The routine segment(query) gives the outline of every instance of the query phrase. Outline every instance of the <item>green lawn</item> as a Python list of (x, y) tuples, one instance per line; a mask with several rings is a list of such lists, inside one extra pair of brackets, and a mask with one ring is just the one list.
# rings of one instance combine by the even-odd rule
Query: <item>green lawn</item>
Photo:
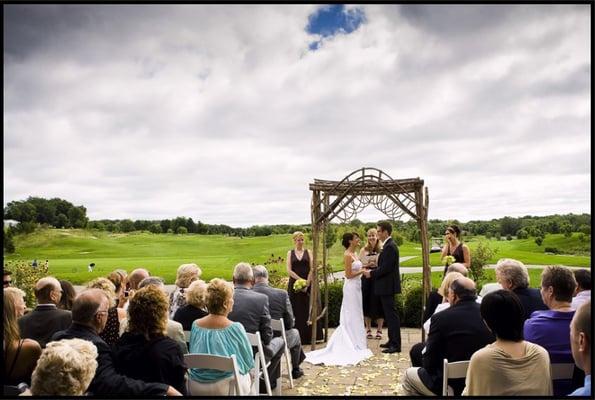
[[(274, 235), (266, 237), (248, 237), (242, 238), (217, 235), (183, 235), (140, 233), (120, 234), (82, 230), (46, 229), (28, 235), (15, 237), (16, 253), (5, 257), (7, 261), (36, 259), (41, 262), (49, 258), (51, 274), (81, 284), (97, 276), (103, 276), (117, 268), (123, 268), (129, 271), (140, 266), (148, 268), (153, 275), (161, 276), (169, 283), (173, 283), (177, 268), (181, 263), (196, 262), (203, 270), (203, 278), (207, 280), (216, 277), (230, 279), (234, 265), (239, 262), (264, 263), (272, 257), (285, 259), (287, 252), (294, 246), (290, 235)], [(505, 241), (490, 240), (490, 245), (499, 251), (490, 263), (494, 263), (500, 258), (507, 257), (519, 259), (527, 264), (557, 264), (590, 267), (590, 243), (580, 243), (577, 234), (568, 239), (560, 235), (548, 235), (541, 246), (537, 246), (532, 239)], [(418, 256), (403, 263), (403, 267), (421, 266), (421, 248), (419, 243), (405, 242), (400, 248), (400, 256)], [(329, 262), (335, 270), (341, 270), (343, 249), (338, 241), (329, 251)], [(543, 253), (544, 247), (556, 247), (562, 251), (566, 250), (576, 252), (577, 248), (584, 250), (588, 248), (588, 256), (552, 255)], [(435, 253), (430, 256), (431, 266), (441, 265), (439, 253)], [(285, 265), (283, 261), (272, 268), (285, 274)], [(87, 272), (87, 265), (92, 262), (97, 265), (92, 273)], [(469, 241), (472, 254), (477, 241)], [(535, 280), (532, 272), (531, 283), (539, 282), (538, 273)]]

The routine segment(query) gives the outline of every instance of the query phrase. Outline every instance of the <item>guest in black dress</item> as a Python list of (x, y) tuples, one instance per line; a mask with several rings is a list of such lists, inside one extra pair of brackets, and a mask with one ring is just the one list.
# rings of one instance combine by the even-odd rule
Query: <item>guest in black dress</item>
[(169, 307), (169, 302), (166, 292), (153, 285), (149, 285), (138, 290), (130, 300), (128, 311), (129, 317), (127, 330), (121, 337), (117, 343), (114, 350), (116, 368), (118, 372), (129, 377), (147, 382), (158, 382), (172, 386), (182, 394), (186, 394), (185, 376), (186, 372), (186, 367), (181, 349), (177, 342), (166, 336)]
[(115, 286), (112, 281), (107, 278), (99, 277), (87, 283), (87, 288), (94, 288), (102, 290), (105, 293), (109, 300), (110, 304), (107, 315), (107, 321), (104, 328), (99, 335), (108, 345), (113, 346), (119, 340), (120, 321), (126, 318), (126, 311), (123, 309), (116, 306), (118, 302), (117, 296), (115, 292)]
[(173, 320), (181, 323), (185, 331), (190, 331), (192, 327), (192, 323), (196, 320), (202, 318), (209, 314), (206, 310), (206, 295), (207, 285), (203, 280), (198, 280), (191, 283), (185, 291), (186, 304), (177, 309), (174, 315)]
[[(366, 329), (368, 339), (372, 339), (371, 322), (376, 319), (377, 329), (375, 338), (379, 340), (382, 338), (382, 330), (384, 319), (384, 315), (381, 303), (379, 297), (374, 294), (374, 277), (367, 278), (362, 274), (362, 294), (364, 318)], [(380, 253), (380, 243), (378, 239), (376, 228), (372, 228), (367, 231), (367, 243), (365, 247), (361, 249), (359, 256), (365, 268), (373, 269), (377, 267), (378, 254)]]
[[(287, 253), (287, 272), (289, 277), (288, 290), (289, 298), (292, 306), (295, 319), (295, 327), (300, 333), (301, 342), (303, 345), (311, 343), (311, 333), (312, 327), (306, 323), (309, 318), (310, 290), (313, 277), (312, 260), (310, 252), (304, 248), (304, 234), (298, 231), (293, 234), (295, 248)], [(303, 279), (307, 280), (307, 286), (303, 289), (299, 291), (294, 291), (293, 286), (297, 279)], [(323, 340), (322, 325), (319, 320), (317, 324), (316, 340)], [(320, 310), (320, 295), (318, 295), (318, 305)]]
[[(461, 232), (458, 226), (454, 225), (451, 225), (447, 227), (445, 234), (445, 244), (441, 253), (441, 258), (448, 256), (454, 256), (455, 262), (464, 264), (467, 269), (469, 270), (471, 261), (469, 247), (459, 241)], [(444, 275), (446, 275), (449, 264), (447, 263), (444, 270)]]

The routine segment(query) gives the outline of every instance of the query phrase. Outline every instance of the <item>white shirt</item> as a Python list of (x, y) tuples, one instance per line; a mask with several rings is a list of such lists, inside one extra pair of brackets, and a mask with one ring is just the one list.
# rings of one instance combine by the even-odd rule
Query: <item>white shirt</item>
[(591, 291), (589, 290), (584, 290), (579, 292), (578, 292), (576, 296), (572, 299), (571, 308), (574, 310), (578, 309), (580, 306), (591, 299)]

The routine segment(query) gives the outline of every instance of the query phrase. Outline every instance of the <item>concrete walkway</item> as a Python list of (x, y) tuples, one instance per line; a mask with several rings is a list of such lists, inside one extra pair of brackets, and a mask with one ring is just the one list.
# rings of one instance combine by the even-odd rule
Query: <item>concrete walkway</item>
[[(304, 362), (301, 366), (305, 373), (303, 377), (294, 381), (294, 389), (289, 387), (285, 366), (282, 367), (282, 395), (317, 396), (331, 395), (346, 396), (352, 395), (361, 396), (366, 395), (399, 396), (405, 395), (400, 382), (406, 368), (410, 367), (409, 351), (414, 344), (421, 341), (421, 330), (413, 328), (401, 328), (402, 344), (402, 353), (383, 354), (378, 345), (387, 341), (387, 331), (385, 327), (382, 340), (368, 339), (368, 346), (373, 352), (373, 356), (355, 366), (332, 366), (314, 365)], [(324, 348), (325, 344), (318, 344), (317, 349)], [(303, 351), (310, 352), (310, 346), (306, 346)], [(335, 329), (329, 329), (329, 338), (332, 333)]]

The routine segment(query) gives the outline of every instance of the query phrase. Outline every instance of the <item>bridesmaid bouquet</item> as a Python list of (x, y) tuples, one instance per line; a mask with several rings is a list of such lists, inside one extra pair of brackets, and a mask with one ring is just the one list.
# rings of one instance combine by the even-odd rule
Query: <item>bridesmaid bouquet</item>
[(293, 286), (294, 291), (299, 291), (303, 289), (303, 288), (307, 286), (307, 281), (304, 279), (300, 279), (296, 280)]
[(455, 258), (453, 256), (449, 255), (450, 256), (444, 256), (446, 257), (442, 258), (442, 263), (444, 263), (447, 267), (455, 262)]

